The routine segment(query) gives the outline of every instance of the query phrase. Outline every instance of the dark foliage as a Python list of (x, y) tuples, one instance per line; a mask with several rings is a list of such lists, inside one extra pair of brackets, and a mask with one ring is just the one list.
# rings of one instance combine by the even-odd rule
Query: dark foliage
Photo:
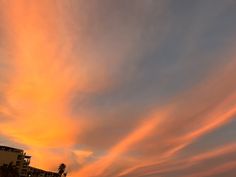
[(16, 166), (12, 165), (14, 164), (12, 163), (8, 164), (5, 164), (1, 166), (0, 167), (0, 177), (19, 177), (18, 168), (17, 170)]

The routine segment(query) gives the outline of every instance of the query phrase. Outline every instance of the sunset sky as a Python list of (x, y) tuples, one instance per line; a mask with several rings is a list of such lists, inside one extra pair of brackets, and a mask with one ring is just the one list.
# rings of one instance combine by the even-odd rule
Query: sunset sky
[(95, 1), (83, 0), (0, 0), (0, 144), (24, 149), (28, 154), (32, 155), (31, 165), (43, 169), (55, 171), (62, 161), (68, 166), (68, 177), (235, 177), (236, 169), (236, 0), (99, 0)]

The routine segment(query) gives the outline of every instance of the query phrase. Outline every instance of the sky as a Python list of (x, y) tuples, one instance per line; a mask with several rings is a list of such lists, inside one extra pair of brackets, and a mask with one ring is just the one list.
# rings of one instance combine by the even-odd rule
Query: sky
[(102, 0), (97, 1), (75, 0), (42, 0), (38, 1), (22, 0), (0, 0), (0, 144), (24, 149), (28, 154), (32, 155), (31, 165), (42, 169), (55, 171), (61, 162), (66, 163), (69, 177), (234, 177), (236, 173), (236, 66), (236, 0), (132, 0), (128, 1)]

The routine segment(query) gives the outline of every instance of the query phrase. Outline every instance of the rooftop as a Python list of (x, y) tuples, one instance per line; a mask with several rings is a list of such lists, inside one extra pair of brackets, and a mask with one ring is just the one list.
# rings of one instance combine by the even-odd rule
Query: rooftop
[(25, 152), (21, 149), (18, 149), (6, 146), (0, 146), (0, 151), (6, 151), (11, 152), (22, 153)]

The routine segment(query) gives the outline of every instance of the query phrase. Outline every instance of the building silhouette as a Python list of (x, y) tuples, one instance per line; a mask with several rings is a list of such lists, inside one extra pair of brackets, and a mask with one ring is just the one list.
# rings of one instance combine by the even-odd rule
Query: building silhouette
[(21, 177), (26, 177), (27, 175), (28, 169), (30, 162), (31, 156), (27, 155), (26, 154), (23, 150), (10, 147), (6, 146), (0, 146), (0, 166), (5, 165), (3, 164), (8, 164), (12, 163), (12, 165), (16, 167), (20, 176)]
[[(10, 164), (12, 166), (16, 169), (19, 175), (19, 177), (59, 177), (59, 174), (54, 172), (46, 171), (38, 168), (32, 167), (30, 165), (31, 156), (25, 154), (24, 150), (6, 146), (0, 146), (0, 167), (6, 166)], [(0, 172), (0, 177), (3, 177), (1, 174)]]
[(28, 176), (31, 177), (60, 177), (58, 173), (47, 171), (37, 168), (29, 166), (28, 171)]

